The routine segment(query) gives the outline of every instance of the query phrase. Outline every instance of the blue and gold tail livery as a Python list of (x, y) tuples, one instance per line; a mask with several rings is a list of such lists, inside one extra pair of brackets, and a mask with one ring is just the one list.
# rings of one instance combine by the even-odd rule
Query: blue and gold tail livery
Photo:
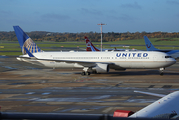
[[(27, 48), (28, 51), (32, 53), (43, 52), (34, 42), (19, 26), (13, 26), (15, 32), (19, 43), (23, 54), (24, 54), (28, 53), (26, 51)], [(24, 49), (25, 47), (26, 49)]]

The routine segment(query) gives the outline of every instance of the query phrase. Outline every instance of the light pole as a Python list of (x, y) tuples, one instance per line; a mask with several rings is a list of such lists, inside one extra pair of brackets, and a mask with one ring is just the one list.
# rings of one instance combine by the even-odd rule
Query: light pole
[(101, 53), (102, 51), (102, 25), (106, 25), (108, 24), (103, 24), (101, 23), (96, 25), (101, 25)]

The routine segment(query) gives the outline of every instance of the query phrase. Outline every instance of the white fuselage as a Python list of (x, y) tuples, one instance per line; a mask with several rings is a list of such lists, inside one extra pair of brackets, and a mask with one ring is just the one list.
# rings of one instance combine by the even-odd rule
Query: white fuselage
[[(171, 58), (166, 58), (164, 57), (169, 55), (168, 54), (160, 52), (146, 51), (127, 51), (117, 52), (113, 51), (115, 52), (43, 52), (33, 53), (33, 54), (37, 59), (41, 59), (40, 60), (32, 59), (26, 59), (26, 57), (29, 58), (29, 56), (27, 55), (23, 55), (17, 58), (19, 60), (28, 62), (36, 64), (41, 65), (48, 67), (63, 68), (82, 68), (89, 62), (99, 63), (110, 64), (115, 64), (115, 66), (117, 66), (121, 68), (129, 69), (144, 68), (148, 69), (153, 68), (161, 68), (167, 67), (175, 63), (176, 62), (175, 59)], [(80, 60), (82, 64), (79, 64)]]

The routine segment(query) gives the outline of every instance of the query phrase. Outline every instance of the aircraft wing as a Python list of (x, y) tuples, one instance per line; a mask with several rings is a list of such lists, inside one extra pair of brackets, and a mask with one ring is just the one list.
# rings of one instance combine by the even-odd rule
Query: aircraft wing
[(63, 60), (49, 59), (41, 59), (34, 57), (18, 57), (21, 58), (35, 60), (51, 61), (59, 62), (74, 63), (78, 63), (78, 64), (83, 66), (86, 67), (94, 67), (98, 64), (102, 64), (115, 65), (114, 63), (108, 62), (99, 62), (95, 61), (97, 62), (91, 61), (85, 61), (71, 60)]
[(169, 94), (165, 96), (153, 103), (142, 109), (130, 116), (130, 117), (139, 118), (151, 118), (158, 117), (162, 116), (166, 114), (179, 114), (179, 106), (178, 102), (179, 96), (179, 91), (175, 91), (175, 92)]
[(170, 54), (173, 58), (177, 59), (178, 57), (179, 59), (179, 50), (172, 50), (166, 53)]
[(94, 67), (98, 64), (105, 64), (114, 65), (114, 63), (108, 62), (97, 62), (83, 61), (69, 60), (61, 60), (47, 59), (37, 59), (40, 60), (51, 61), (60, 62), (73, 63), (78, 63), (78, 64), (83, 66), (86, 67)]
[(140, 91), (135, 91), (133, 92), (144, 94), (154, 96), (159, 97), (163, 97), (167, 95), (153, 93)]

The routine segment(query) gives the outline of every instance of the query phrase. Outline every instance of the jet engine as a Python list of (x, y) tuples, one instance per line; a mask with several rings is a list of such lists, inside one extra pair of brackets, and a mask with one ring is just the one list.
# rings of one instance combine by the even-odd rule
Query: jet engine
[(107, 64), (96, 64), (98, 65), (91, 70), (98, 72), (96, 73), (105, 73), (109, 72), (109, 65)]

